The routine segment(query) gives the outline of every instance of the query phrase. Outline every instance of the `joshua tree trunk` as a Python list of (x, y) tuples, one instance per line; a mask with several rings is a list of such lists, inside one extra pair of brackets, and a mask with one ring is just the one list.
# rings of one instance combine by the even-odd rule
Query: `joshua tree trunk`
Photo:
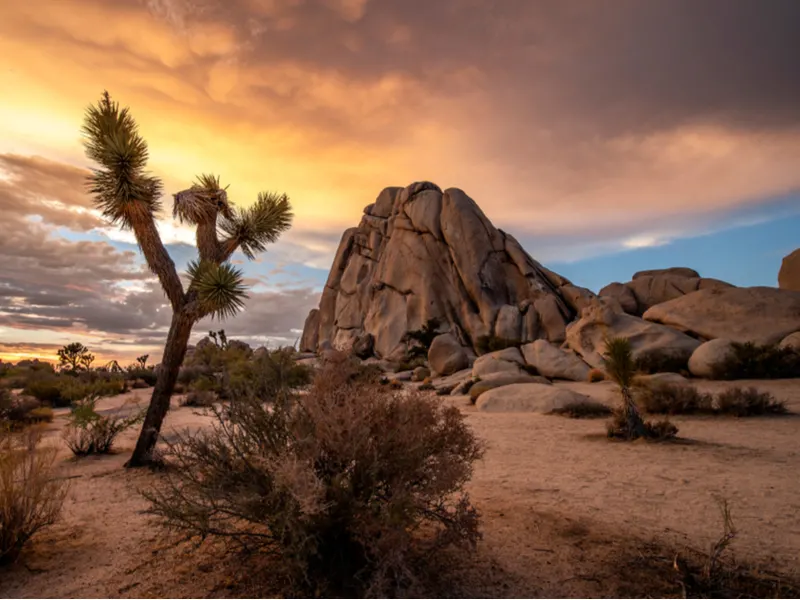
[(637, 439), (641, 437), (646, 437), (646, 429), (642, 418), (636, 405), (630, 390), (628, 387), (623, 387), (622, 390), (625, 414), (625, 418), (627, 423), (627, 434), (630, 439)]
[(169, 409), (171, 397), (176, 383), (180, 367), (183, 361), (194, 322), (193, 315), (185, 308), (174, 313), (163, 356), (160, 369), (143, 426), (134, 451), (130, 460), (126, 463), (126, 467), (140, 467), (151, 463), (153, 459), (153, 452), (158, 439), (163, 421)]

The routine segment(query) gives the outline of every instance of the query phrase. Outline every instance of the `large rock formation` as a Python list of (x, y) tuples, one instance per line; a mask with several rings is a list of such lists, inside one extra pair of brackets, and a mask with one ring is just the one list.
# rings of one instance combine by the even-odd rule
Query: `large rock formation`
[(629, 339), (634, 359), (652, 352), (668, 353), (674, 356), (683, 356), (687, 360), (700, 344), (698, 340), (669, 327), (649, 322), (637, 317), (624, 313), (619, 305), (613, 299), (599, 298), (592, 305), (583, 311), (580, 320), (570, 324), (567, 329), (566, 344), (569, 348), (581, 356), (584, 361), (593, 367), (600, 368), (604, 367), (605, 342), (608, 337), (623, 337)]
[(366, 207), (360, 225), (344, 232), (323, 292), (318, 313), (310, 313), (302, 338), (302, 350), (315, 350), (327, 340), (337, 349), (350, 349), (361, 334), (368, 333), (374, 337), (374, 353), (380, 357), (397, 358), (406, 353), (406, 333), (420, 328), (431, 319), (438, 319), (441, 331), (450, 331), (462, 345), (473, 348), (480, 336), (495, 336), (527, 342), (542, 338), (557, 343), (564, 341), (566, 325), (594, 294), (576, 286), (533, 260), (513, 237), (494, 227), (472, 199), (455, 187), (442, 192), (434, 183), (422, 182), (403, 188), (385, 188), (374, 203)]
[(746, 288), (729, 288), (700, 290), (652, 307), (644, 315), (644, 319), (671, 327), (705, 339), (725, 338), (735, 342), (752, 342), (760, 344), (778, 343), (789, 334), (800, 330), (800, 292), (767, 287), (750, 287)]
[(624, 283), (614, 282), (601, 289), (598, 295), (602, 297), (613, 297), (618, 301), (625, 312), (637, 316), (641, 316), (651, 307), (702, 289), (717, 289), (734, 287), (730, 284), (716, 279), (700, 277), (698, 273), (692, 269), (681, 267), (674, 267), (665, 269), (643, 271), (635, 273), (630, 282)]
[(783, 258), (778, 277), (779, 288), (794, 291), (800, 291), (800, 249), (798, 249)]

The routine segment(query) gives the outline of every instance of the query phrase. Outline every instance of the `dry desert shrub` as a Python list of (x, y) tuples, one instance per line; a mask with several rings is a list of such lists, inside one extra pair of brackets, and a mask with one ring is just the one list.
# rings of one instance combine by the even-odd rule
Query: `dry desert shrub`
[(784, 402), (775, 399), (773, 395), (767, 392), (759, 392), (755, 387), (745, 388), (735, 387), (730, 388), (716, 396), (714, 409), (717, 413), (743, 417), (763, 415), (783, 415), (789, 412)]
[(129, 416), (115, 415), (101, 415), (96, 410), (97, 397), (92, 397), (85, 400), (74, 403), (71, 412), (67, 426), (63, 430), (62, 436), (70, 450), (77, 456), (84, 456), (92, 454), (106, 454), (110, 452), (114, 442), (119, 434), (142, 421), (144, 417), (144, 411), (139, 411)]
[(17, 558), (25, 543), (41, 529), (53, 524), (58, 518), (68, 487), (66, 481), (53, 478), (53, 466), (56, 456), (56, 448), (40, 446), (41, 432), (32, 427), (21, 434), (14, 434), (8, 431), (0, 431), (0, 564), (13, 562)]
[(169, 463), (162, 484), (145, 493), (155, 514), (169, 527), (200, 538), (215, 537), (231, 544), (230, 549), (246, 548), (276, 553), (297, 593), (350, 596), (411, 594), (424, 574), (427, 559), (449, 545), (472, 549), (479, 538), (479, 516), (463, 490), (483, 449), (456, 407), (445, 407), (433, 397), (415, 393), (396, 393), (386, 386), (361, 381), (357, 367), (344, 360), (327, 362), (306, 395), (260, 398), (250, 394), (238, 397), (225, 409), (213, 409), (217, 419), (213, 429), (181, 434), (167, 452)]
[(733, 343), (732, 352), (724, 361), (715, 367), (713, 375), (715, 379), (731, 380), (740, 379), (772, 379), (795, 378), (800, 377), (800, 350), (792, 347), (781, 347), (777, 344), (759, 345), (747, 341), (747, 343)]
[(715, 395), (699, 392), (694, 386), (663, 384), (656, 383), (638, 387), (636, 391), (636, 401), (645, 412), (652, 414), (687, 415), (694, 414), (725, 415), (744, 417), (767, 415), (779, 415), (788, 413), (785, 403), (776, 399), (773, 395), (767, 392), (760, 392), (755, 388), (734, 387)]
[(606, 375), (604, 371), (596, 368), (592, 368), (589, 372), (587, 378), (590, 383), (594, 383), (606, 380)]
[(591, 401), (584, 401), (571, 403), (552, 411), (552, 414), (576, 419), (585, 418), (601, 418), (610, 416), (614, 412), (610, 408), (601, 402)]

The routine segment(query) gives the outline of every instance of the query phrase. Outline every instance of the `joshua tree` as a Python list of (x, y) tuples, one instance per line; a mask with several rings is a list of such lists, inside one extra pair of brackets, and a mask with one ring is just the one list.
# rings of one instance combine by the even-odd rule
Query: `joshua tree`
[(145, 369), (149, 356), (148, 354), (144, 355), (143, 355), (136, 358), (136, 362), (141, 369)]
[(83, 344), (77, 342), (66, 345), (58, 350), (60, 369), (74, 373), (83, 368), (88, 370), (95, 358)]
[(227, 262), (238, 248), (251, 260), (290, 227), (292, 216), (290, 202), (285, 194), (260, 193), (255, 203), (247, 209), (234, 208), (229, 202), (226, 189), (220, 186), (219, 178), (212, 175), (201, 175), (191, 187), (174, 195), (173, 216), (196, 227), (198, 259), (189, 263), (188, 286), (185, 291), (173, 262), (159, 236), (154, 217), (161, 208), (162, 181), (145, 171), (149, 149), (127, 107), (122, 109), (105, 91), (98, 105), (87, 108), (82, 132), (87, 156), (97, 164), (89, 179), (90, 189), (97, 206), (111, 223), (133, 231), (150, 270), (157, 276), (172, 308), (173, 315), (161, 363), (161, 368), (136, 447), (127, 466), (133, 467), (150, 464), (163, 420), (169, 408), (170, 400), (193, 326), (197, 321), (209, 315), (220, 319), (231, 316), (243, 307), (246, 296), (242, 273)]
[(631, 342), (626, 338), (611, 338), (606, 340), (606, 350), (604, 358), (606, 371), (613, 381), (618, 384), (623, 399), (622, 412), (622, 418), (619, 423), (620, 434), (627, 439), (636, 439), (647, 435), (646, 428), (640, 413), (635, 403), (631, 389), (636, 371), (635, 362), (632, 356)]
[(227, 338), (224, 329), (220, 329), (219, 331), (209, 331), (209, 335), (217, 346), (223, 349), (227, 349), (228, 343)]

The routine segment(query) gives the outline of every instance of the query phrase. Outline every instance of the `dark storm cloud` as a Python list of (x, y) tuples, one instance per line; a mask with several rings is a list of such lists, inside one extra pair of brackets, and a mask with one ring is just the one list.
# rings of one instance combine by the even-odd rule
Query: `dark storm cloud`
[[(710, 121), (752, 128), (797, 126), (800, 115), (800, 6), (795, 0), (616, 0), (593, 2), (556, 0), (487, 2), (456, 0), (370, 0), (361, 18), (354, 21), (338, 18), (330, 3), (242, 0), (217, 9), (217, 16), (237, 24), (242, 32), (258, 23), (251, 51), (242, 61), (253, 64), (287, 61), (334, 69), (365, 83), (391, 73), (407, 74), (420, 84), (419, 96), (468, 92), (473, 80), (451, 90), (441, 88), (452, 83), (448, 75), (463, 68), (477, 69), (483, 76), (474, 81), (496, 104), (498, 112), (513, 107), (517, 116), (526, 105), (530, 116), (556, 116), (565, 127), (608, 134), (668, 127), (687, 122)], [(264, 101), (285, 101), (303, 90), (296, 89), (276, 98), (275, 86), (268, 81), (253, 92)]]

